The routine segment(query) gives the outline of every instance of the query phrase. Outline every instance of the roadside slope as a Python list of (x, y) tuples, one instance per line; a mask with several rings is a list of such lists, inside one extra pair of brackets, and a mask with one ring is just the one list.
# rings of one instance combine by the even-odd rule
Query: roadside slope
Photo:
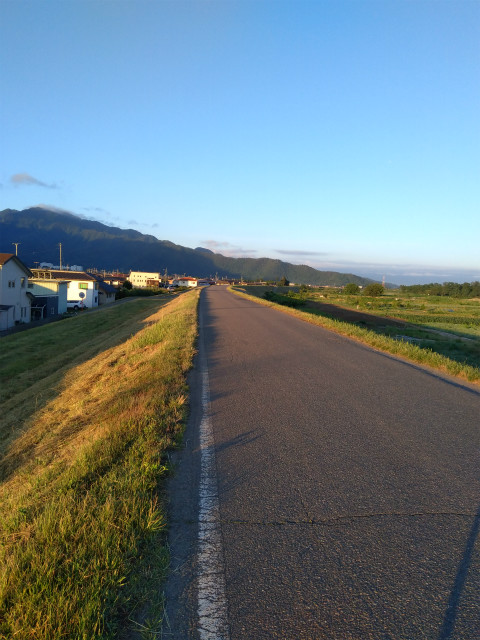
[(79, 317), (2, 339), (3, 355), (1, 369), (5, 383), (4, 403), (9, 409), (3, 414), (0, 500), (0, 638), (16, 637), (49, 640), (68, 638), (117, 638), (121, 628), (134, 625), (133, 620), (146, 603), (152, 625), (161, 615), (162, 603), (159, 587), (168, 563), (164, 530), (166, 521), (159, 489), (169, 467), (164, 453), (179, 441), (183, 429), (187, 398), (186, 375), (191, 365), (197, 331), (196, 316), (198, 292), (188, 292), (166, 304), (161, 300), (143, 300), (97, 314)]

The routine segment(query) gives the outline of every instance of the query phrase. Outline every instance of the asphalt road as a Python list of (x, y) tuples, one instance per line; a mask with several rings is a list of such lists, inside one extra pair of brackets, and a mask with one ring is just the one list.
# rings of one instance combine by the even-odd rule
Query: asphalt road
[(301, 639), (479, 640), (480, 636), (480, 481), (480, 392), (448, 378), (381, 353), (277, 311), (240, 298), (217, 286), (202, 292), (200, 357), (191, 378), (192, 410), (184, 451), (177, 458), (178, 470), (171, 486), (171, 514), (172, 576), (168, 588), (166, 638), (200, 638), (198, 613), (196, 573), (199, 462), (198, 425), (201, 419), (200, 372), (206, 366), (210, 383), (210, 416), (215, 442), (220, 527), (223, 551), (229, 633), (230, 640)]

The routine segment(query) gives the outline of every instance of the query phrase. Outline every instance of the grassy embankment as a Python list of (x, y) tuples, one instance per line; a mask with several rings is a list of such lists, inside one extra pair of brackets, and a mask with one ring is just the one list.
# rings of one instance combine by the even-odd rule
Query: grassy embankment
[[(378, 298), (359, 296), (347, 296), (339, 291), (315, 289), (302, 294), (297, 288), (245, 287), (236, 290), (239, 295), (252, 296), (257, 302), (275, 307), (302, 319), (364, 343), (378, 349), (480, 385), (480, 300), (462, 300), (442, 297), (414, 296), (390, 290)], [(263, 299), (266, 290), (275, 290), (282, 294), (289, 294), (292, 299), (317, 302), (328, 306), (318, 309), (305, 307), (291, 308), (279, 305)], [(335, 318), (339, 315), (335, 307), (339, 307), (386, 318), (385, 322), (377, 323), (343, 321)], [(388, 318), (406, 323), (402, 326), (388, 322)]]
[(0, 638), (35, 640), (118, 638), (122, 629), (136, 626), (132, 621), (149, 602), (150, 622), (144, 622), (144, 627), (157, 630), (162, 606), (158, 585), (169, 563), (165, 545), (165, 517), (160, 491), (168, 465), (166, 451), (180, 440), (186, 414), (186, 376), (194, 354), (198, 292), (192, 291), (170, 300), (142, 299), (99, 312), (86, 314), (1, 339), (0, 374), (2, 410), (0, 420)]

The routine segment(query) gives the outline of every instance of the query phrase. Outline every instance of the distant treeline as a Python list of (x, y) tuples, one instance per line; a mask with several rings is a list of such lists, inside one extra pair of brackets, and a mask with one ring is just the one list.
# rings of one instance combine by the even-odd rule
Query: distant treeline
[(451, 282), (444, 282), (443, 284), (433, 283), (422, 285), (401, 285), (399, 289), (403, 292), (424, 295), (447, 296), (458, 298), (475, 298), (480, 297), (480, 281), (475, 281), (471, 283), (464, 282), (463, 284)]

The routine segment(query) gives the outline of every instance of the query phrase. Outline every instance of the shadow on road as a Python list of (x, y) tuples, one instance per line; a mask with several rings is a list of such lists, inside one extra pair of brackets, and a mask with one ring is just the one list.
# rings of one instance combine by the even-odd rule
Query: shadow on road
[(471, 565), (473, 552), (480, 528), (480, 505), (475, 516), (469, 536), (467, 540), (465, 548), (450, 595), (441, 630), (437, 640), (448, 640), (452, 637), (457, 617), (460, 600), (465, 584), (468, 572)]
[(235, 447), (251, 443), (261, 437), (260, 435), (255, 435), (255, 430), (251, 430), (244, 433), (239, 434), (234, 438), (217, 446), (215, 451), (219, 452), (227, 449), (233, 446)]

